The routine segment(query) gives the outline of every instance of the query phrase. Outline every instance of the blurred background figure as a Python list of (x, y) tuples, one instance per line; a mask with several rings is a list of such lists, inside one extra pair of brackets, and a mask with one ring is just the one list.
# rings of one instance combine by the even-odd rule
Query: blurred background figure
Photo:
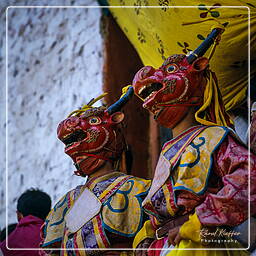
[[(3, 228), (5, 229), (1, 230), (0, 235), (0, 242), (4, 241), (5, 240), (7, 236), (9, 236), (12, 231), (14, 231), (17, 225), (17, 223), (12, 223), (14, 224), (10, 224), (9, 223), (8, 228)], [(8, 234), (7, 232), (8, 229)]]
[(50, 196), (46, 193), (40, 190), (36, 189), (29, 189), (24, 192), (18, 199), (17, 206), (17, 217), (18, 223), (15, 229), (10, 233), (9, 227), (8, 225), (7, 232), (8, 236), (0, 243), (0, 248), (4, 256), (10, 256), (14, 255), (25, 256), (35, 256), (39, 255), (39, 250), (11, 250), (7, 249), (7, 247), (11, 249), (20, 248), (38, 248), (41, 241), (40, 234), (40, 229), (43, 223), (51, 208), (51, 200)]

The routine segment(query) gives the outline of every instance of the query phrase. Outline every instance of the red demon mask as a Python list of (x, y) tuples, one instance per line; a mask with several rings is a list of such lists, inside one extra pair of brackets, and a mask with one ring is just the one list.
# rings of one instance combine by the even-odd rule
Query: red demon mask
[[(213, 43), (214, 45), (212, 52), (213, 53), (215, 48), (219, 41), (221, 33), (223, 33), (224, 28), (218, 25), (197, 48), (187, 56), (183, 54), (178, 54), (170, 56), (163, 64), (160, 68), (156, 69), (150, 66), (144, 67), (138, 71), (134, 78), (133, 83), (134, 93), (144, 101), (143, 107), (147, 109), (154, 114), (155, 119), (163, 126), (169, 128), (174, 128), (188, 112), (190, 106), (201, 106), (204, 102), (204, 91), (207, 84), (207, 76), (205, 71), (209, 65), (209, 59), (202, 57)], [(223, 113), (223, 120), (227, 118), (222, 108), (219, 112)], [(209, 113), (215, 118), (215, 113)], [(215, 98), (220, 96), (215, 95)], [(210, 101), (213, 102), (211, 97)], [(214, 119), (213, 123), (216, 123)]]
[(208, 59), (202, 57), (198, 59), (191, 64), (189, 64), (185, 55), (181, 54), (170, 56), (163, 64), (160, 68), (156, 69), (150, 66), (145, 66), (137, 72), (133, 81), (134, 93), (144, 101), (143, 107), (147, 109), (154, 114), (154, 118), (163, 126), (169, 128), (173, 128), (184, 116), (187, 113), (189, 106), (201, 105), (203, 96), (204, 87), (207, 82), (203, 71), (208, 67)]
[(124, 118), (124, 114), (118, 111), (129, 101), (133, 94), (133, 88), (131, 87), (125, 92), (119, 100), (106, 109), (105, 107), (92, 107), (93, 104), (106, 95), (105, 93), (95, 99), (92, 99), (89, 103), (78, 110), (73, 111), (68, 118), (62, 121), (59, 125), (57, 130), (58, 138), (66, 145), (65, 149), (65, 153), (71, 157), (77, 169), (76, 174), (82, 176), (90, 175), (96, 171), (108, 161), (112, 163), (116, 161), (121, 157), (126, 145), (121, 129), (120, 124)]
[(89, 175), (93, 173), (107, 161), (112, 162), (120, 158), (125, 146), (125, 142), (119, 126), (118, 124), (122, 122), (124, 114), (120, 112), (116, 112), (111, 114), (103, 107), (94, 107), (85, 111), (82, 115), (69, 117), (61, 122), (58, 127), (57, 132), (58, 138), (66, 145), (65, 149), (65, 153), (71, 157), (75, 164), (78, 170), (76, 174), (83, 176)]

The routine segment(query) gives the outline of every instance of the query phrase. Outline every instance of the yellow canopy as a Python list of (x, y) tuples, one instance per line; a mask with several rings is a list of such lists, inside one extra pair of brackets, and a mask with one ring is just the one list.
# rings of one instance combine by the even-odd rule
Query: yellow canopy
[[(234, 0), (230, 1), (220, 0), (215, 2), (208, 0), (199, 1), (193, 0), (122, 0), (118, 1), (114, 0), (108, 0), (109, 6), (121, 6), (118, 8), (110, 7), (110, 10), (117, 22), (137, 51), (144, 64), (159, 67), (166, 58), (172, 54), (187, 53), (196, 48), (209, 33), (212, 27), (216, 24), (221, 24), (225, 26), (225, 31), (212, 59), (210, 63), (211, 70), (216, 72), (224, 101), (227, 111), (239, 105), (246, 97), (248, 82), (248, 54), (249, 52), (248, 47), (249, 43), (248, 38), (250, 28), (251, 43), (250, 52), (251, 59), (255, 64), (256, 52), (255, 36), (256, 32), (256, 7), (253, 0), (244, 1)], [(256, 72), (255, 66), (251, 68), (251, 74)], [(120, 8), (128, 5), (133, 8)]]

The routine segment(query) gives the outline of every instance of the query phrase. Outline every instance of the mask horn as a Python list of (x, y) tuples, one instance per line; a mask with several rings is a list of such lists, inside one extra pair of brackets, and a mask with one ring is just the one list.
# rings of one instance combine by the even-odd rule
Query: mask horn
[(110, 115), (116, 112), (121, 110), (121, 109), (130, 99), (133, 95), (134, 94), (134, 90), (132, 86), (130, 86), (125, 94), (116, 102), (111, 105), (107, 110), (107, 111)]
[(214, 42), (217, 37), (225, 30), (221, 28), (214, 28), (204, 41), (188, 56), (187, 55), (187, 60), (189, 64), (192, 64), (198, 57), (202, 57), (209, 48)]

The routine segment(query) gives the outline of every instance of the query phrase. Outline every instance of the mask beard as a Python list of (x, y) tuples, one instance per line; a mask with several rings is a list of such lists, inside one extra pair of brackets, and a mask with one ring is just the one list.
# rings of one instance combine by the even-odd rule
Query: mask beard
[(77, 168), (77, 172), (74, 173), (81, 176), (88, 176), (94, 173), (102, 167), (106, 162), (106, 160), (96, 158), (89, 156), (87, 158), (83, 160), (78, 163), (75, 164)]
[(176, 106), (174, 107), (164, 107), (160, 114), (155, 119), (158, 123), (164, 127), (172, 129), (185, 117), (189, 110), (189, 107), (183, 106)]

